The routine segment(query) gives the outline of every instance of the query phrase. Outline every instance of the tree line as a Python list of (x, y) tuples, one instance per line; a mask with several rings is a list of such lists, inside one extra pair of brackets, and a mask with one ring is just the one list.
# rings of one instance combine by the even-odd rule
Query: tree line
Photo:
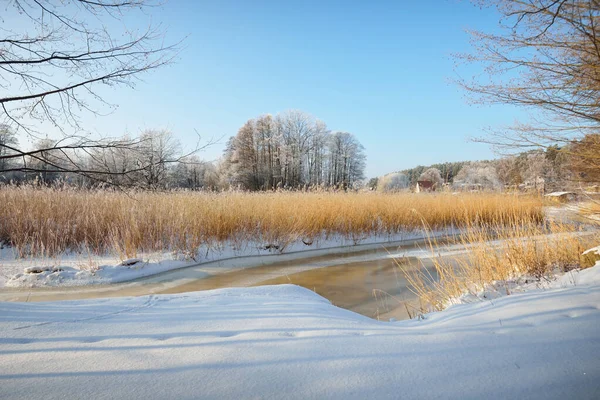
[(222, 163), (224, 177), (229, 185), (251, 190), (263, 190), (279, 188), (296, 188), (321, 186), (348, 189), (364, 178), (365, 159), (364, 148), (353, 135), (347, 132), (331, 132), (324, 122), (302, 111), (290, 110), (275, 116), (265, 115), (247, 121), (239, 130), (237, 134), (228, 140)]
[(18, 136), (10, 126), (0, 124), (0, 183), (12, 183), (16, 184), (34, 182), (44, 185), (50, 185), (62, 182), (81, 187), (104, 187), (153, 189), (182, 188), (195, 189), (216, 188), (218, 181), (214, 164), (200, 159), (197, 154), (201, 147), (196, 147), (184, 152), (174, 134), (167, 130), (145, 130), (138, 137), (132, 138), (127, 136), (101, 144), (95, 143), (88, 147), (79, 145), (75, 146), (65, 145), (61, 141), (48, 138), (37, 139), (30, 150), (20, 150)]
[(137, 138), (124, 137), (105, 146), (80, 147), (72, 148), (47, 138), (37, 140), (30, 151), (18, 151), (18, 137), (9, 125), (0, 125), (0, 181), (17, 183), (34, 181), (43, 184), (52, 184), (61, 181), (84, 187), (111, 186), (122, 188), (163, 189), (182, 188), (196, 190), (226, 190), (230, 188), (249, 190), (293, 189), (312, 187), (333, 187), (346, 190), (358, 184), (364, 177), (365, 159), (364, 148), (352, 134), (345, 132), (331, 132), (325, 123), (304, 112), (292, 110), (274, 116), (264, 115), (248, 121), (228, 141), (222, 158), (216, 162), (203, 161), (198, 156), (199, 146), (184, 152), (172, 132), (165, 130), (145, 130)]
[(600, 183), (600, 168), (592, 163), (582, 163), (581, 153), (594, 148), (587, 143), (600, 141), (600, 134), (588, 134), (581, 140), (574, 140), (565, 147), (551, 146), (544, 149), (535, 149), (491, 160), (450, 162), (434, 164), (429, 166), (420, 166), (391, 173), (378, 178), (371, 179), (368, 183), (369, 188), (384, 191), (394, 191), (413, 188), (419, 180), (429, 180), (439, 187), (447, 185), (455, 189), (471, 189), (475, 188), (493, 190), (525, 188), (549, 191), (578, 189), (583, 186)]

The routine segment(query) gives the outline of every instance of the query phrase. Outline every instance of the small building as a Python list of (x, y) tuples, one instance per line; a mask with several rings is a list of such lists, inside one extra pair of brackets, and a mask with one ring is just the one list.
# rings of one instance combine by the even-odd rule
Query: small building
[(436, 184), (437, 183), (426, 180), (418, 180), (417, 183), (415, 190), (416, 193), (427, 192), (432, 192), (436, 190)]

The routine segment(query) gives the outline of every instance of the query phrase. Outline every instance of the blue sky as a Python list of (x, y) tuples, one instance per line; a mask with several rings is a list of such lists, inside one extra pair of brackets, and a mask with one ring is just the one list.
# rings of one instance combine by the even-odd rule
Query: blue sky
[[(396, 170), (438, 162), (492, 158), (493, 154), (487, 145), (468, 142), (468, 137), (483, 135), (486, 128), (513, 124), (518, 112), (506, 107), (485, 107), (468, 105), (462, 90), (450, 81), (456, 77), (452, 53), (470, 51), (466, 29), (496, 30), (499, 18), (493, 9), (479, 9), (467, 1), (452, 0), (410, 1), (195, 1), (172, 0), (151, 12), (153, 23), (161, 22), (167, 29), (169, 41), (187, 37), (176, 64), (146, 75), (134, 90), (119, 89), (110, 93), (108, 99), (119, 104), (119, 109), (109, 117), (93, 118), (89, 121), (100, 132), (118, 135), (125, 132), (136, 133), (145, 128), (170, 128), (186, 147), (194, 144), (196, 130), (205, 137), (231, 137), (247, 119), (266, 113), (274, 114), (287, 109), (301, 109), (325, 121), (330, 129), (352, 132), (367, 149), (367, 176), (372, 177)], [(208, 159), (218, 159), (223, 148), (221, 143), (208, 149), (201, 156)], [(470, 77), (476, 69), (461, 68), (460, 73)]]

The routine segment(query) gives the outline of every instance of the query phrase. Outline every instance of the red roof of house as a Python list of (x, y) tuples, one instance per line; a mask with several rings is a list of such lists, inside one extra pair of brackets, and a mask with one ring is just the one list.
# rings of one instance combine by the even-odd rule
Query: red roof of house
[(427, 180), (421, 180), (417, 182), (420, 187), (425, 189), (432, 188), (433, 188), (434, 184), (435, 183)]

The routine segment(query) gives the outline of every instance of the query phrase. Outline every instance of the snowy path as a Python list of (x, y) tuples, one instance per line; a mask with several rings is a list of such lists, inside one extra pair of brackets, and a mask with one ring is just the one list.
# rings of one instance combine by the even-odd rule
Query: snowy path
[(566, 279), (555, 289), (510, 296), (486, 302), (455, 306), (445, 312), (429, 314), (425, 321), (379, 322), (330, 305), (328, 301), (305, 289), (289, 285), (220, 290), (182, 294), (46, 303), (0, 303), (0, 398), (88, 398), (92, 399), (239, 398), (383, 398), (387, 399), (406, 398), (600, 398), (600, 266), (568, 278), (578, 284), (569, 287)]

